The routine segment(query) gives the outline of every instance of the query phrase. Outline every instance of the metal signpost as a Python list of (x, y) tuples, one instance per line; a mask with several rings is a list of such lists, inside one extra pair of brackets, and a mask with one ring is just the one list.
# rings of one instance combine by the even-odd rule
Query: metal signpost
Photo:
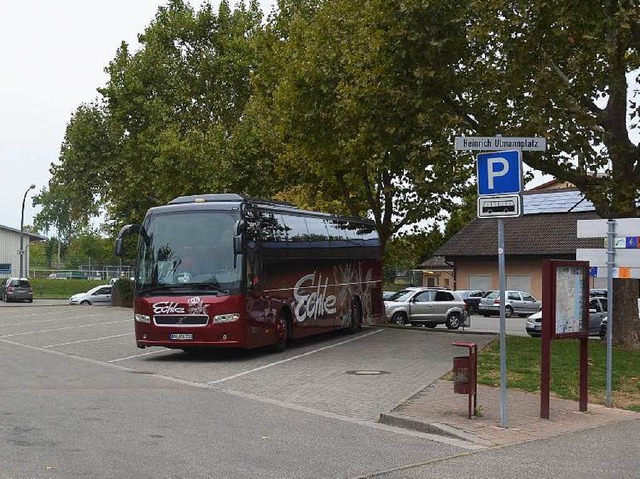
[(506, 281), (504, 235), (504, 218), (521, 216), (523, 212), (523, 204), (521, 195), (522, 187), (522, 151), (546, 151), (546, 139), (538, 137), (505, 137), (498, 135), (494, 137), (455, 137), (455, 150), (493, 152), (491, 153), (478, 153), (477, 158), (478, 193), (477, 212), (478, 218), (498, 218), (498, 255), (500, 302), (500, 342), (501, 396), (500, 404), (501, 426), (507, 428), (507, 388), (506, 365), (506, 330), (505, 299)]
[(605, 402), (607, 406), (612, 407), (612, 342), (614, 298), (613, 293), (613, 278), (640, 278), (640, 248), (638, 250), (640, 229), (640, 218), (623, 218), (625, 219), (593, 220), (578, 220), (577, 225), (577, 238), (607, 238), (607, 249), (577, 249), (576, 259), (589, 262), (590, 268), (590, 275), (594, 277), (607, 277), (608, 304), (608, 317), (606, 343), (606, 397)]
[(522, 188), (522, 156), (520, 150), (511, 150), (492, 153), (478, 153), (477, 158), (478, 195), (478, 218), (494, 217), (498, 218), (498, 251), (500, 302), (500, 343), (501, 397), (500, 414), (502, 427), (507, 427), (507, 393), (506, 356), (506, 326), (505, 303), (506, 278), (504, 236), (504, 217), (517, 217), (522, 214), (520, 193)]

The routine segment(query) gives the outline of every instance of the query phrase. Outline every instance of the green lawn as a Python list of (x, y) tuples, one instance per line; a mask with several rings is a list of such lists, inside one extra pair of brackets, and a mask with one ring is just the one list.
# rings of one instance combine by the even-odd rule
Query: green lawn
[(34, 299), (42, 298), (53, 299), (67, 299), (73, 294), (85, 292), (96, 286), (104, 284), (108, 284), (108, 281), (101, 281), (81, 279), (60, 279), (34, 278), (29, 280), (32, 284), (34, 295)]
[[(508, 387), (535, 392), (540, 390), (540, 366), (541, 340), (537, 338), (507, 336), (507, 367)], [(615, 407), (637, 411), (640, 411), (640, 351), (626, 351), (613, 348), (612, 385), (612, 398)], [(579, 340), (554, 340), (551, 345), (551, 392), (559, 397), (578, 401)], [(589, 368), (588, 391), (590, 403), (605, 404), (606, 345), (603, 341), (589, 340)], [(481, 352), (478, 359), (478, 383), (487, 385), (500, 386), (500, 358), (499, 341), (495, 340)]]

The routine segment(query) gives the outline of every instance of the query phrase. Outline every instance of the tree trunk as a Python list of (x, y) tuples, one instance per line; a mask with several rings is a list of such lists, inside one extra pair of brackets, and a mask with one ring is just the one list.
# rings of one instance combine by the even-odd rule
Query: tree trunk
[(613, 344), (624, 349), (636, 350), (640, 350), (640, 321), (638, 311), (637, 299), (639, 295), (639, 283), (637, 279), (614, 279), (613, 304), (613, 315), (609, 314), (609, 321), (613, 323)]

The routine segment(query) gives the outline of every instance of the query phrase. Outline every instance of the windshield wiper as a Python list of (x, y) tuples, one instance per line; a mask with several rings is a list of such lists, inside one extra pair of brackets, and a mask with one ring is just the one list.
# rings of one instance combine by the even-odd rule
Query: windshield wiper
[(228, 290), (223, 289), (217, 282), (196, 282), (194, 283), (186, 283), (182, 286), (190, 286), (195, 289), (205, 289), (224, 293), (228, 295)]
[(189, 292), (202, 292), (202, 291), (228, 294), (228, 290), (221, 288), (219, 284), (214, 282), (196, 282), (194, 283), (183, 283), (161, 284), (143, 287), (138, 290), (138, 294), (144, 294), (162, 292), (174, 293), (178, 292), (182, 293)]

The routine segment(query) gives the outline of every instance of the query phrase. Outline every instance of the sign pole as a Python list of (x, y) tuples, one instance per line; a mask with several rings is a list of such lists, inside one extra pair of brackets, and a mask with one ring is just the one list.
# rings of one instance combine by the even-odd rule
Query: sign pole
[(613, 319), (613, 270), (615, 263), (615, 250), (614, 246), (616, 221), (610, 218), (607, 222), (608, 229), (607, 234), (607, 253), (608, 257), (607, 264), (607, 290), (608, 312), (606, 346), (606, 394), (605, 403), (607, 407), (612, 407), (612, 341)]
[(506, 285), (504, 231), (504, 220), (498, 217), (498, 253), (499, 271), (500, 303), (499, 307), (500, 317), (500, 408), (501, 426), (507, 429), (507, 385), (506, 362), (506, 327), (505, 304), (506, 300), (505, 295)]

